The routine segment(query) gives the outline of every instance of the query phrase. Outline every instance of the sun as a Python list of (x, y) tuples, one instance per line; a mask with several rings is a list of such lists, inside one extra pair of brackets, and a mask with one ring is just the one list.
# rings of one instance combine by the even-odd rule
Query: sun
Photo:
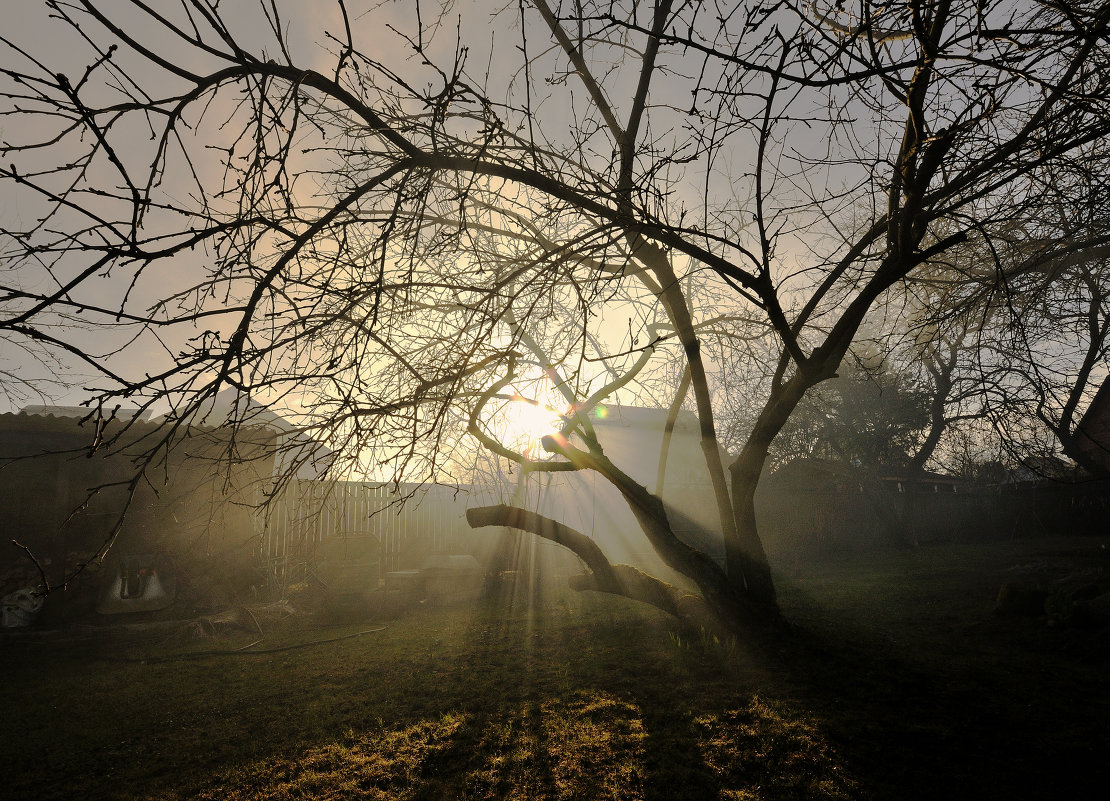
[(500, 417), (504, 427), (504, 443), (515, 450), (528, 456), (542, 456), (541, 438), (559, 431), (562, 421), (561, 416), (551, 406), (516, 395), (502, 407)]

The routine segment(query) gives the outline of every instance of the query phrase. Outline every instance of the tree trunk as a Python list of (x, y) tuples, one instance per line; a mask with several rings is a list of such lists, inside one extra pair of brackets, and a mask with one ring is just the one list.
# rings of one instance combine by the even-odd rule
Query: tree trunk
[[(752, 623), (759, 625), (777, 621), (777, 615), (769, 616), (765, 612), (735, 596), (725, 576), (709, 560), (705, 560), (709, 569), (715, 569), (718, 575), (711, 577), (694, 566), (701, 577), (700, 585), (707, 581), (711, 585), (708, 590), (703, 586), (701, 596), (647, 574), (629, 565), (611, 564), (593, 539), (556, 521), (525, 509), (504, 505), (470, 508), (465, 515), (470, 527), (503, 526), (537, 535), (569, 549), (585, 561), (590, 573), (572, 578), (570, 584), (573, 589), (607, 592), (652, 605), (674, 616), (687, 626), (712, 632), (741, 635), (752, 632)], [(666, 524), (665, 515), (662, 520), (650, 526)]]
[[(719, 523), (726, 544), (739, 538), (738, 523), (734, 516), (729, 495), (727, 479), (716, 433), (710, 388), (692, 318), (678, 279), (666, 254), (655, 246), (639, 240), (636, 255), (654, 272), (661, 288), (659, 296), (678, 335), (687, 358), (687, 367), (695, 399), (699, 424), (699, 441), (710, 478), (716, 504)], [(745, 573), (733, 572), (733, 565), (729, 564), (727, 570), (730, 579), (738, 589), (748, 583)]]
[(724, 541), (729, 575), (741, 575), (745, 578), (747, 595), (757, 604), (777, 608), (777, 597), (764, 547), (759, 536), (755, 512), (755, 491), (766, 459), (767, 448), (753, 447), (753, 440), (749, 439), (739, 457), (730, 467), (732, 482), (732, 500), (735, 518), (737, 522), (737, 535), (735, 539)]
[(766, 462), (770, 444), (788, 420), (810, 383), (800, 373), (774, 391), (764, 408), (739, 456), (730, 467), (732, 483), (732, 501), (738, 529), (736, 539), (724, 541), (729, 574), (739, 574), (745, 577), (747, 594), (754, 603), (777, 609), (776, 592), (765, 550), (759, 535), (755, 512), (755, 493)]

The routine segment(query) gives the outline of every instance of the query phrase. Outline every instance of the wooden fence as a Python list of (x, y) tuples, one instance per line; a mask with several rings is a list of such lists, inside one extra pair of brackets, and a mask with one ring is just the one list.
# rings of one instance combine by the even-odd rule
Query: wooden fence
[(1044, 480), (984, 487), (963, 487), (957, 492), (901, 492), (880, 490), (869, 493), (794, 488), (789, 491), (763, 490), (757, 496), (757, 519), (766, 550), (773, 558), (825, 555), (871, 549), (892, 543), (966, 542), (1031, 537), (1071, 535), (1105, 535), (1110, 514), (1110, 480), (1067, 483)]
[(476, 536), (465, 522), (467, 492), (452, 487), (315, 481), (292, 482), (258, 514), (258, 521), (261, 562), (272, 594), (280, 596), (288, 585), (312, 578), (325, 541), (334, 538), (375, 538), (380, 548), (381, 573), (415, 567), (430, 553), (471, 553), (476, 546)]

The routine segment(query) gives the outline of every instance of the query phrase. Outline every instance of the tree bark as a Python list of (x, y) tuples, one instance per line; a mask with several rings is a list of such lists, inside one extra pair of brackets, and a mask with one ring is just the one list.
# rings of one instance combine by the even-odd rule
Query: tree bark
[(522, 508), (502, 504), (468, 509), (466, 515), (470, 527), (504, 526), (531, 533), (568, 548), (583, 560), (591, 572), (571, 578), (570, 587), (580, 591), (596, 591), (619, 595), (654, 606), (674, 616), (690, 628), (715, 631), (724, 626), (731, 633), (738, 633), (734, 620), (722, 620), (720, 614), (700, 596), (670, 584), (628, 565), (610, 563), (596, 543), (589, 537), (554, 520)]
[[(730, 542), (735, 544), (740, 538), (739, 526), (733, 512), (724, 466), (716, 433), (709, 384), (701, 354), (701, 348), (685, 298), (682, 293), (677, 276), (672, 268), (667, 254), (650, 243), (640, 241), (636, 254), (655, 274), (661, 288), (660, 299), (678, 335), (687, 358), (687, 368), (696, 403), (700, 435), (699, 440), (714, 493), (719, 521), (727, 552)], [(750, 584), (741, 564), (726, 563), (726, 571), (730, 580), (739, 588)], [(757, 537), (754, 527), (751, 533)]]
[(736, 564), (747, 580), (747, 591), (750, 598), (758, 604), (777, 608), (777, 598), (768, 560), (758, 530), (755, 512), (755, 493), (764, 468), (771, 443), (787, 421), (811, 382), (807, 380), (800, 373), (772, 393), (739, 456), (730, 466), (732, 482), (732, 501), (738, 528), (738, 538), (730, 544), (726, 539), (726, 558), (730, 566)]

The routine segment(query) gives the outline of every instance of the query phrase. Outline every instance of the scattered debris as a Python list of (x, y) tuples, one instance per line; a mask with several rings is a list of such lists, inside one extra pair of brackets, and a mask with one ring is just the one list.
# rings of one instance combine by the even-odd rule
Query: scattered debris
[(15, 591), (3, 597), (0, 601), (2, 605), (2, 625), (6, 628), (19, 628), (29, 626), (42, 607), (44, 600), (44, 595), (35, 588), (27, 587)]

